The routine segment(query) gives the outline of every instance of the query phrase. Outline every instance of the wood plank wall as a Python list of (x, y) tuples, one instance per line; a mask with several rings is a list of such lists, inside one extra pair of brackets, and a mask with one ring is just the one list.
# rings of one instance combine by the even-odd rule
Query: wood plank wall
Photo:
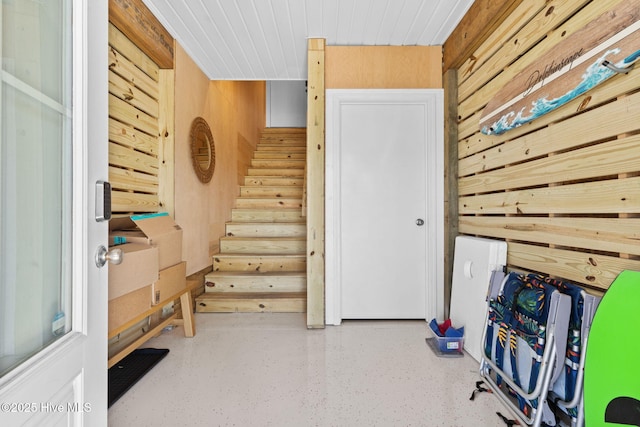
[(479, 132), (479, 119), (484, 107), (493, 95), (518, 73), (559, 42), (620, 2), (592, 0), (533, 0), (520, 3), (457, 70), (457, 80), (458, 221), (459, 233), (508, 240), (508, 267), (512, 270), (544, 273), (577, 283), (595, 292), (605, 290), (623, 269), (640, 270), (640, 66), (626, 75), (616, 76), (565, 106), (530, 123), (501, 135), (486, 136)]
[(114, 214), (122, 213), (155, 212), (160, 208), (159, 194), (160, 148), (159, 140), (160, 116), (160, 68), (121, 32), (110, 23), (109, 35), (109, 179), (112, 185), (112, 210)]

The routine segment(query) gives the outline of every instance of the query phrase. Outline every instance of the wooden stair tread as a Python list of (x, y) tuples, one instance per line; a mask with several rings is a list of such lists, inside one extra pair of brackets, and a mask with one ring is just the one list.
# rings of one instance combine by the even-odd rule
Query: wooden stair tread
[(287, 177), (304, 176), (305, 170), (302, 168), (270, 169), (272, 168), (249, 168), (247, 172), (247, 176), (251, 177), (256, 176), (274, 176)]
[(297, 198), (302, 197), (303, 190), (302, 186), (295, 185), (283, 186), (240, 186), (240, 197), (269, 198)]
[(286, 228), (288, 226), (295, 226), (306, 225), (306, 222), (303, 216), (299, 219), (285, 222), (261, 221), (235, 221), (233, 220), (226, 223), (226, 225), (239, 226), (249, 226), (256, 225), (263, 226), (267, 225), (277, 227), (282, 227)]
[(254, 208), (233, 208), (231, 218), (233, 222), (259, 222), (282, 223), (305, 221), (305, 217), (302, 217), (300, 208), (275, 207), (262, 209)]
[(306, 236), (306, 224), (304, 221), (276, 222), (267, 221), (259, 222), (228, 222), (225, 224), (226, 236), (229, 237), (236, 236), (257, 237), (261, 236), (270, 237), (274, 237), (297, 236), (301, 237)]
[(231, 213), (246, 214), (264, 213), (281, 214), (285, 214), (300, 213), (300, 209), (296, 208), (273, 208), (269, 209), (249, 208), (233, 208)]
[(291, 272), (286, 271), (280, 272), (260, 272), (253, 271), (239, 272), (235, 271), (231, 272), (218, 272), (210, 273), (205, 276), (205, 293), (229, 293), (236, 294), (247, 293), (274, 292), (283, 293), (302, 292), (306, 291), (306, 272), (301, 271)]
[(233, 212), (242, 213), (251, 213), (254, 211), (266, 212), (281, 213), (299, 213), (301, 209), (293, 208), (278, 208), (268, 209), (246, 208), (233, 208), (232, 210)]
[(306, 133), (306, 127), (292, 126), (275, 126), (271, 127), (266, 127), (263, 129), (263, 133), (269, 133), (290, 132), (295, 132)]
[(244, 236), (224, 236), (220, 238), (220, 240), (231, 241), (240, 241), (244, 240), (251, 241), (272, 241), (276, 242), (285, 241), (306, 241), (306, 237), (300, 236), (285, 236), (281, 237), (265, 236), (256, 236), (252, 237)]
[(300, 236), (268, 237), (254, 236), (256, 237), (233, 236), (224, 236), (219, 239), (220, 247), (220, 253), (254, 253), (277, 254), (297, 254), (304, 253), (306, 249), (306, 236)]
[(298, 168), (304, 169), (305, 161), (307, 160), (301, 159), (256, 159), (254, 158), (251, 162), (251, 168), (266, 168), (277, 169), (275, 168), (294, 169)]
[(275, 299), (298, 298), (306, 298), (306, 292), (244, 292), (232, 293), (226, 292), (228, 293), (203, 293), (195, 299), (198, 300), (235, 299)]
[(275, 292), (273, 293), (205, 293), (196, 298), (196, 312), (202, 313), (211, 312), (223, 313), (236, 312), (280, 312), (284, 313), (301, 312), (306, 312), (306, 292), (284, 293), (279, 293)]
[(236, 199), (236, 206), (239, 208), (255, 208), (262, 207), (271, 209), (274, 208), (302, 208), (302, 198), (276, 198), (266, 197), (262, 198), (248, 197), (240, 197)]
[(270, 200), (270, 199), (274, 201), (286, 201), (297, 202), (301, 202), (302, 199), (299, 197), (245, 197), (238, 197), (237, 201), (238, 200), (242, 200), (244, 202), (251, 201), (249, 200), (255, 199), (259, 201)]
[(209, 278), (214, 278), (222, 276), (227, 277), (268, 277), (277, 277), (281, 276), (288, 277), (305, 277), (307, 273), (302, 271), (284, 272), (261, 272), (257, 273), (253, 272), (233, 271), (227, 272), (213, 271), (205, 275), (205, 281)]
[(247, 176), (244, 180), (244, 185), (248, 187), (273, 186), (298, 186), (302, 187), (304, 183), (304, 177), (280, 177), (270, 176), (272, 177), (264, 176)]
[(271, 160), (269, 159), (278, 160), (284, 160), (288, 159), (293, 160), (306, 160), (306, 152), (298, 152), (292, 153), (287, 150), (283, 150), (281, 151), (255, 151), (253, 159), (266, 160)]
[(241, 254), (235, 253), (220, 253), (213, 255), (213, 258), (246, 258), (250, 257), (263, 258), (305, 258), (305, 254), (262, 254), (257, 252), (255, 253), (245, 253)]
[(289, 137), (287, 138), (273, 138), (261, 139), (258, 145), (265, 146), (277, 146), (281, 147), (296, 146), (306, 146), (306, 138), (293, 138)]
[(303, 185), (301, 184), (296, 184), (294, 185), (270, 185), (250, 186), (244, 185), (240, 186), (241, 190), (245, 189), (254, 190), (285, 190), (298, 189), (302, 189)]
[(232, 253), (225, 254), (217, 254), (212, 257), (213, 270), (217, 272), (242, 271), (259, 273), (263, 273), (271, 271), (279, 272), (290, 271), (306, 271), (306, 253), (284, 254), (271, 254), (249, 253), (244, 254)]
[[(256, 152), (267, 152), (282, 151), (284, 147), (276, 145), (262, 145), (258, 144), (256, 148)], [(285, 151), (291, 152), (302, 153), (306, 153), (308, 147), (304, 146), (287, 146)]]

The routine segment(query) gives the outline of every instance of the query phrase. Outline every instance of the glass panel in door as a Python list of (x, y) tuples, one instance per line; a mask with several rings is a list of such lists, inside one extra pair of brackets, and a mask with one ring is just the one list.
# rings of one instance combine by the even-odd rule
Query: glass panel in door
[(1, 37), (2, 61), (0, 99), (0, 378), (71, 331), (71, 305), (72, 131), (72, 45), (71, 0), (3, 0)]

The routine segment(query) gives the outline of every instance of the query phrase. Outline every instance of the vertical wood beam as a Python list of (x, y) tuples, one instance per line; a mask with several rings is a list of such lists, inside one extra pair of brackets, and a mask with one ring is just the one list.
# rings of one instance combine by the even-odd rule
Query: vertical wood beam
[(307, 197), (307, 328), (325, 328), (325, 220), (324, 216), (325, 202), (325, 52), (325, 39), (308, 39), (308, 84), (307, 107), (307, 165), (306, 169)]
[(162, 69), (159, 72), (159, 104), (158, 131), (159, 155), (158, 153), (159, 171), (158, 182), (159, 180), (158, 199), (161, 210), (168, 212), (171, 216), (175, 218), (175, 125), (174, 115), (175, 109), (175, 74), (174, 70)]
[(455, 239), (458, 234), (458, 126), (458, 70), (452, 69), (445, 72), (443, 78), (445, 109), (445, 154), (445, 170), (444, 211), (445, 223), (444, 230), (445, 234), (444, 239), (445, 252), (444, 257), (444, 302), (445, 318), (449, 318), (449, 312), (452, 283)]

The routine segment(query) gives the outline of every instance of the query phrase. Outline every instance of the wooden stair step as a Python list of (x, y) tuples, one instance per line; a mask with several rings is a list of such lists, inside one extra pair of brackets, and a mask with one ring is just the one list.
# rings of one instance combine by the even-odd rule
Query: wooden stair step
[(269, 272), (280, 272), (287, 271), (306, 272), (306, 254), (230, 254), (217, 254), (213, 256), (213, 271), (218, 272), (227, 272), (234, 271), (238, 272), (249, 271), (266, 273)]
[(292, 177), (304, 177), (304, 168), (249, 168), (247, 172), (247, 176), (269, 176)]
[(292, 132), (286, 131), (288, 132), (263, 132), (260, 138), (262, 140), (274, 140), (278, 141), (283, 140), (293, 140), (306, 139), (306, 132)]
[(255, 158), (251, 160), (251, 167), (254, 168), (277, 169), (304, 169), (305, 167), (306, 160), (294, 159), (255, 159)]
[(306, 220), (302, 216), (300, 208), (286, 208), (279, 207), (272, 209), (239, 208), (232, 209), (231, 222), (298, 222)]
[(232, 293), (247, 292), (306, 292), (306, 272), (268, 272), (264, 273), (248, 272), (210, 272), (205, 277), (205, 292), (212, 293), (228, 292)]
[(280, 254), (302, 254), (306, 252), (306, 238), (300, 237), (245, 237), (225, 236), (220, 239), (220, 253), (235, 253)]
[(288, 177), (266, 176), (246, 176), (244, 180), (244, 185), (247, 186), (304, 186), (304, 177)]
[(306, 132), (300, 132), (296, 133), (290, 132), (286, 132), (282, 133), (263, 133), (260, 137), (260, 141), (269, 141), (296, 140), (305, 140), (307, 137)]
[(264, 140), (272, 140), (293, 139), (306, 139), (306, 132), (292, 132), (286, 131), (288, 132), (263, 132), (259, 139)]
[(284, 150), (291, 153), (306, 153), (307, 149), (306, 146), (287, 146), (285, 149), (281, 146), (270, 144), (266, 144), (262, 145), (258, 144), (256, 148), (256, 152), (280, 152)]
[(255, 198), (241, 197), (236, 199), (236, 208), (264, 208), (268, 209), (275, 208), (302, 208), (302, 198)]
[(279, 313), (306, 312), (306, 292), (300, 292), (291, 293), (285, 292), (261, 293), (205, 293), (196, 298), (196, 312), (270, 312)]
[(302, 133), (307, 134), (307, 127), (287, 126), (274, 126), (272, 127), (267, 127), (262, 130), (263, 135), (287, 133), (298, 134)]
[(302, 198), (303, 190), (302, 186), (240, 186), (240, 197), (271, 198)]
[(306, 147), (306, 138), (300, 137), (302, 138), (275, 138), (267, 139), (263, 138), (258, 142), (257, 146), (267, 146), (288, 147)]
[(267, 159), (286, 160), (306, 160), (306, 152), (291, 152), (283, 150), (284, 151), (258, 151), (254, 152), (254, 159), (259, 159), (263, 160)]
[(227, 236), (246, 237), (302, 237), (306, 236), (306, 222), (228, 222), (225, 227)]

